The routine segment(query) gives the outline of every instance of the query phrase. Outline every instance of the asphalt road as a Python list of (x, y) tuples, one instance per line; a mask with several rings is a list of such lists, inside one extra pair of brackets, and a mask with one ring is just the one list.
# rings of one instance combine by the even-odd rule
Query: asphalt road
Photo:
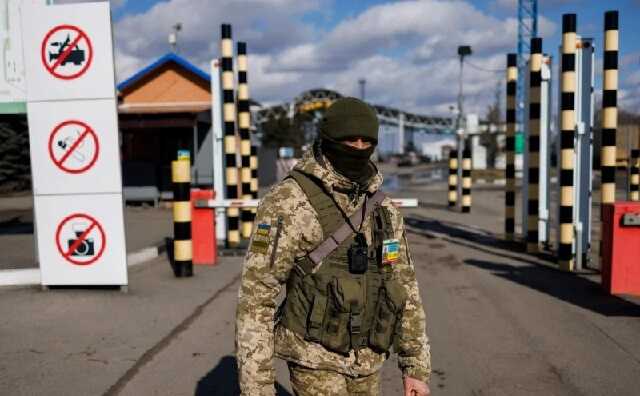
[[(450, 212), (445, 208), (446, 196), (443, 186), (429, 185), (402, 191), (401, 197), (419, 196), (422, 206), (405, 212), (410, 245), (427, 314), (432, 350), (433, 374), (431, 385), (433, 395), (637, 395), (640, 388), (640, 299), (607, 296), (601, 291), (598, 274), (566, 274), (555, 269), (553, 263), (521, 253), (519, 247), (502, 243), (495, 233), (501, 229), (501, 192), (490, 189), (474, 190), (474, 204), (471, 215)], [(111, 295), (102, 291), (53, 291), (52, 298), (36, 290), (0, 290), (0, 394), (30, 395), (45, 392), (54, 395), (86, 394), (127, 395), (235, 395), (238, 390), (233, 340), (239, 261), (226, 258), (218, 269), (200, 271), (191, 290), (178, 287), (167, 272), (164, 257), (140, 267), (131, 278), (133, 296)], [(392, 358), (383, 370), (383, 395), (401, 395), (401, 378)], [(291, 394), (285, 367), (277, 361), (279, 395)]]

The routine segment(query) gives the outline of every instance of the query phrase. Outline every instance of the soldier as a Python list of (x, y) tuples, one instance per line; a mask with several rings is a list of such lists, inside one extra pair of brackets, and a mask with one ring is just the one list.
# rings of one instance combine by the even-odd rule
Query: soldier
[[(425, 330), (425, 316), (406, 239), (402, 215), (380, 191), (382, 177), (370, 159), (378, 139), (378, 123), (375, 110), (355, 97), (336, 100), (328, 109), (320, 127), (320, 135), (312, 149), (306, 152), (287, 178), (274, 186), (259, 204), (253, 233), (245, 261), (237, 308), (236, 344), (240, 386), (243, 395), (273, 395), (275, 376), (273, 361), (274, 355), (287, 361), (292, 387), (296, 395), (378, 395), (380, 391), (380, 370), (392, 347), (397, 354), (406, 396), (429, 396), (430, 350)], [(276, 299), (286, 283), (286, 297), (278, 309)]]

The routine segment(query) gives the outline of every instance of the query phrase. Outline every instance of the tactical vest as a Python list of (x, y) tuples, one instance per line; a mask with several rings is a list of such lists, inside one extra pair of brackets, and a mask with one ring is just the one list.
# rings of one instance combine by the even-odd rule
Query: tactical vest
[[(395, 333), (406, 299), (404, 288), (394, 277), (392, 265), (382, 265), (382, 240), (393, 238), (394, 234), (388, 210), (379, 204), (372, 213), (372, 246), (368, 246), (368, 270), (363, 274), (354, 274), (349, 271), (348, 260), (348, 249), (354, 243), (355, 233), (348, 238), (335, 250), (323, 260), (319, 269), (313, 274), (314, 263), (306, 256), (297, 260), (287, 282), (286, 297), (279, 310), (279, 323), (309, 341), (319, 343), (331, 351), (347, 355), (352, 350), (368, 346), (380, 353), (388, 351), (393, 343)], [(310, 176), (294, 170), (289, 174), (301, 187), (315, 211), (323, 231), (323, 240), (331, 235), (345, 220), (336, 203), (322, 187), (321, 181)]]

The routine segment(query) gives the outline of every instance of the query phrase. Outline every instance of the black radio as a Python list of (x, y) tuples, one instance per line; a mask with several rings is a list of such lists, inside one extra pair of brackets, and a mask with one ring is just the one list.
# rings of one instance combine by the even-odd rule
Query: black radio
[(349, 268), (349, 272), (353, 274), (363, 274), (367, 272), (368, 266), (368, 248), (365, 236), (361, 233), (357, 233), (354, 239), (354, 243), (350, 247), (348, 251)]

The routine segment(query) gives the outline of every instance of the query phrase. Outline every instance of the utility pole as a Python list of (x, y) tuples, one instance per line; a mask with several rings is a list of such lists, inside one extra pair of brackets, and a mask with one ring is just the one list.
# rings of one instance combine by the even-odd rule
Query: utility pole
[(358, 82), (360, 86), (360, 98), (363, 102), (365, 99), (365, 91), (366, 79), (362, 78), (358, 80)]
[(529, 73), (527, 61), (528, 55), (530, 51), (530, 42), (532, 37), (538, 37), (538, 0), (518, 0), (518, 7), (517, 11), (518, 23), (517, 58), (518, 76), (516, 94), (517, 105), (516, 108), (516, 139), (519, 143), (517, 145), (516, 154), (522, 154), (523, 140), (524, 121), (525, 91), (525, 76)]
[(459, 85), (458, 102), (458, 107), (457, 128), (460, 129), (462, 128), (463, 113), (463, 102), (464, 98), (463, 93), (463, 73), (464, 57), (472, 54), (472, 50), (470, 46), (458, 46), (458, 53), (460, 61)]
[(182, 24), (179, 22), (172, 26), (172, 32), (169, 34), (168, 41), (171, 47), (172, 51), (172, 52), (177, 53), (177, 38), (178, 32), (180, 32), (182, 28)]
[(461, 165), (463, 160), (463, 152), (465, 145), (465, 139), (463, 125), (463, 103), (464, 99), (463, 92), (463, 72), (464, 58), (471, 55), (472, 51), (471, 46), (458, 46), (458, 53), (460, 61), (459, 86), (458, 99), (457, 108), (458, 106), (458, 112), (456, 122), (457, 151), (458, 157), (458, 173), (457, 178), (458, 182), (457, 191), (457, 202), (462, 202), (462, 169)]

